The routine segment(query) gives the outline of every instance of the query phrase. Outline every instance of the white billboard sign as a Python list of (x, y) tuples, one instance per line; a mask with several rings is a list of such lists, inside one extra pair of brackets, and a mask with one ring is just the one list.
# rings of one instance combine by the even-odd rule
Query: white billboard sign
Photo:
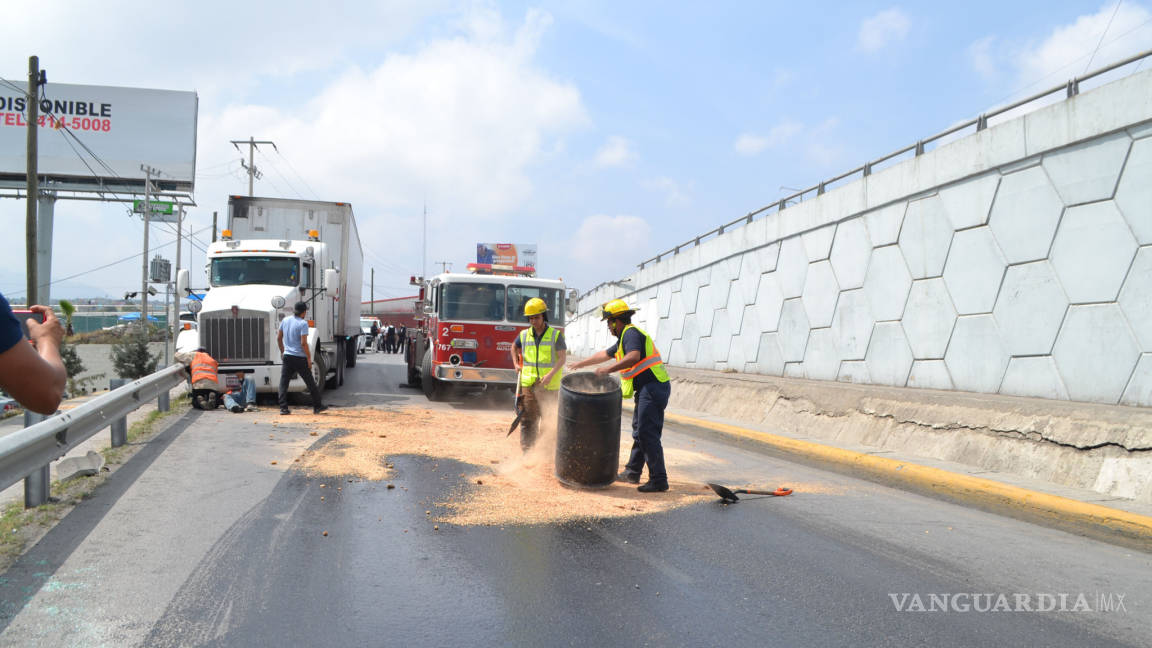
[[(38, 174), (51, 179), (90, 181), (98, 179), (115, 184), (141, 184), (145, 177), (141, 164), (160, 170), (159, 180), (166, 189), (190, 192), (194, 186), (198, 98), (195, 92), (49, 83), (43, 86), (39, 109)], [(27, 107), (25, 94), (16, 89), (27, 87), (25, 82), (0, 83), (0, 177), (26, 176)], [(71, 131), (83, 146), (65, 132), (64, 127)]]

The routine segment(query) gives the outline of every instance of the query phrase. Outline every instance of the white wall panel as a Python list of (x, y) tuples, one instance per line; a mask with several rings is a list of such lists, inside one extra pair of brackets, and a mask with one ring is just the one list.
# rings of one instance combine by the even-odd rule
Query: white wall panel
[(1006, 349), (1010, 355), (1046, 355), (1050, 353), (1068, 306), (1068, 301), (1048, 260), (1010, 267), (1006, 271), (1004, 284), (994, 310), (994, 315)]
[(862, 288), (866, 274), (868, 262), (871, 256), (872, 244), (863, 218), (857, 217), (841, 223), (837, 228), (830, 254), (830, 260), (834, 270), (837, 282), (841, 289)]
[(862, 289), (841, 292), (838, 300), (831, 327), (836, 338), (840, 355), (846, 360), (861, 360), (865, 358), (874, 323), (866, 292)]
[(874, 321), (899, 320), (902, 314), (912, 280), (899, 246), (892, 246), (874, 249), (863, 288), (868, 299)]
[(880, 322), (874, 327), (865, 360), (870, 378), (876, 385), (905, 386), (913, 361), (913, 357), (903, 330), (898, 322)]
[(993, 203), (989, 224), (1008, 262), (1019, 263), (1038, 260), (1046, 258), (1063, 209), (1063, 204), (1042, 167), (1036, 166), (1007, 175), (1001, 181)]
[(1127, 224), (1111, 200), (1068, 208), (1062, 219), (1052, 249), (1051, 258), (1058, 277), (1072, 303), (1082, 303), (1112, 301), (1116, 299), (1137, 248), (1137, 244)]
[(976, 178), (972, 178), (942, 189), (939, 194), (946, 215), (954, 230), (959, 230), (987, 223), (993, 199), (1000, 181), (1000, 173), (992, 172)]
[(975, 314), (991, 312), (996, 300), (1006, 263), (989, 227), (983, 226), (957, 232), (954, 237), (944, 272), (944, 278), (958, 314)]
[(1152, 137), (1134, 142), (1116, 191), (1115, 203), (1122, 212), (1138, 242), (1142, 245), (1152, 244)]
[(797, 298), (785, 301), (781, 313), (778, 342), (785, 361), (790, 362), (798, 362), (803, 360), (805, 348), (809, 333), (810, 325), (801, 300)]
[(955, 387), (965, 391), (996, 393), (1002, 380), (1009, 358), (1001, 340), (995, 321), (991, 315), (959, 316), (944, 358)]
[(909, 202), (900, 235), (899, 243), (913, 278), (918, 279), (940, 276), (944, 267), (953, 233), (953, 228), (945, 213), (943, 205), (938, 195)]
[(1072, 146), (1044, 156), (1042, 164), (1065, 205), (1069, 206), (1112, 198), (1131, 143), (1129, 136), (1122, 131), (1117, 133)]
[(1137, 339), (1143, 352), (1152, 352), (1152, 246), (1141, 248), (1138, 252), (1119, 296), (1118, 302)]
[(802, 293), (809, 263), (801, 237), (796, 236), (783, 241), (775, 274), (780, 288), (786, 298), (799, 297)]
[(1015, 357), (1010, 360), (1000, 390), (1003, 394), (1059, 400), (1068, 400), (1068, 394), (1060, 378), (1053, 359), (1049, 356), (1041, 357)]
[(839, 290), (830, 262), (826, 261), (820, 261), (809, 265), (802, 298), (807, 315), (811, 326), (816, 328), (830, 326), (834, 314), (836, 302)]
[(902, 321), (904, 330), (914, 357), (918, 359), (943, 358), (958, 312), (953, 305), (943, 279), (936, 278), (913, 282)]
[(1076, 400), (1116, 403), (1122, 395), (1140, 355), (1137, 343), (1119, 307), (1114, 304), (1071, 305), (1060, 331), (1053, 352), (1056, 364), (1071, 399)]
[(915, 388), (926, 389), (950, 390), (954, 388), (944, 360), (918, 360), (913, 363), (906, 386)]

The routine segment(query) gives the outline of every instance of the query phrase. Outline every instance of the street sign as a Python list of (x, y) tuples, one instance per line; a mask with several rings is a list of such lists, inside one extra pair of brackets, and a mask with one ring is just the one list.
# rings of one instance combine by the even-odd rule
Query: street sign
[[(152, 215), (161, 214), (169, 215), (173, 214), (174, 203), (170, 201), (164, 201), (150, 200), (149, 203), (150, 210)], [(133, 200), (133, 213), (144, 213), (144, 200)]]

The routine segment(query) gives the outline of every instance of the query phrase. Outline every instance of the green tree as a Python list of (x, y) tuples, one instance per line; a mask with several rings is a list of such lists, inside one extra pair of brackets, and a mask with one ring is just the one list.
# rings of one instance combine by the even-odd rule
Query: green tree
[[(73, 324), (73, 315), (76, 309), (74, 305), (69, 300), (60, 300), (59, 303), (61, 310), (65, 317), (65, 335), (70, 336), (74, 335)], [(79, 371), (83, 371), (82, 367)], [(70, 371), (69, 375), (72, 375)]]
[(130, 331), (126, 332), (122, 339), (113, 345), (111, 353), (114, 369), (120, 377), (134, 380), (147, 376), (155, 371), (160, 358), (149, 353), (148, 346), (149, 337), (147, 327), (139, 326)]

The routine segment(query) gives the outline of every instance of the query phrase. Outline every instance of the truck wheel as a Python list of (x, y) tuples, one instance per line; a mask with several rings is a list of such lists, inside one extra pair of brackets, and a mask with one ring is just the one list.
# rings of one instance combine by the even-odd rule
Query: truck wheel
[(344, 366), (343, 349), (343, 345), (339, 343), (336, 347), (336, 356), (334, 360), (334, 365), (335, 369), (325, 383), (325, 388), (330, 390), (335, 389), (340, 385), (340, 375)]
[(345, 348), (346, 365), (349, 369), (355, 367), (358, 359), (357, 342), (357, 337), (350, 337), (346, 339)]
[(314, 355), (313, 367), (315, 372), (314, 376), (317, 387), (321, 391), (327, 388), (327, 366), (323, 354), (318, 347)]
[(437, 401), (442, 399), (446, 387), (438, 380), (432, 376), (431, 350), (425, 352), (425, 354), (422, 362), (421, 383), (425, 396), (431, 401)]

